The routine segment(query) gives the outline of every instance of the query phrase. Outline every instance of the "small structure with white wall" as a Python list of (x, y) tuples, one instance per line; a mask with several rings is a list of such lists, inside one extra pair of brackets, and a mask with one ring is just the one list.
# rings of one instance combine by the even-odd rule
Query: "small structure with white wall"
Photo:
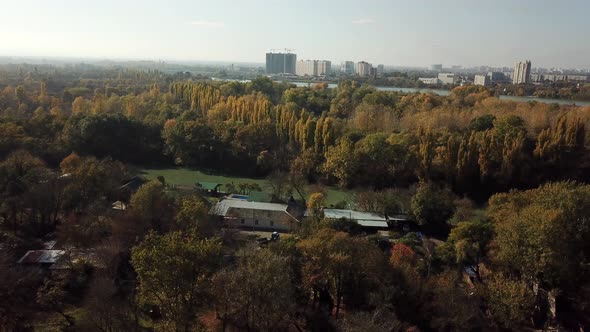
[(443, 84), (456, 84), (457, 82), (457, 78), (455, 74), (453, 73), (439, 73), (438, 76), (438, 80)]

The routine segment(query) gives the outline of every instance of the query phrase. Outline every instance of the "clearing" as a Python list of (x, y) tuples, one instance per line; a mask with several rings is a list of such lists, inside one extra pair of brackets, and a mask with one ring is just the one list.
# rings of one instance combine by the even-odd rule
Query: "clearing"
[[(142, 169), (140, 173), (148, 179), (155, 179), (159, 176), (163, 176), (168, 184), (188, 186), (194, 186), (196, 182), (214, 182), (223, 184), (230, 183), (236, 185), (240, 183), (256, 183), (262, 188), (264, 192), (271, 192), (271, 187), (267, 179), (261, 179), (209, 174), (196, 170), (184, 168), (169, 168), (165, 169)], [(352, 192), (333, 187), (323, 187), (327, 194), (326, 202), (327, 206), (344, 201), (352, 205), (353, 201)], [(309, 195), (311, 191), (310, 188), (316, 187), (316, 185), (309, 185), (306, 191), (306, 195)]]

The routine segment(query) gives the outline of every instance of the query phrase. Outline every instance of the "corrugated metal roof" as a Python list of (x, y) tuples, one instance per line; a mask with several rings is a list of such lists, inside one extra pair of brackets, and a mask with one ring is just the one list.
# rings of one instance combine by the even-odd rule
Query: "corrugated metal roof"
[(65, 252), (64, 250), (30, 250), (17, 262), (23, 264), (52, 264), (56, 262)]
[(50, 241), (48, 241), (43, 244), (44, 249), (48, 250), (53, 249), (53, 248), (56, 244), (57, 242), (54, 240)]
[(386, 218), (375, 213), (350, 210), (338, 209), (325, 209), (323, 210), (325, 218), (334, 219), (343, 219), (341, 218), (349, 219), (357, 221), (375, 221), (386, 222), (387, 220)]
[(254, 210), (277, 211), (287, 211), (288, 205), (284, 204), (271, 203), (257, 202), (253, 202), (241, 200), (233, 199), (225, 199), (216, 204), (210, 211), (210, 214), (222, 216), (226, 216), (229, 210), (233, 208), (250, 209)]
[(360, 220), (355, 221), (361, 226), (366, 227), (384, 228), (388, 228), (388, 226), (387, 222), (381, 221), (374, 221)]

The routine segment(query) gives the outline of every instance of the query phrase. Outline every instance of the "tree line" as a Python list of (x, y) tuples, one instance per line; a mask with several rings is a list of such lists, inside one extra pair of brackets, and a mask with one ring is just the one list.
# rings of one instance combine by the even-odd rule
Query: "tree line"
[[(3, 249), (0, 255), (0, 298), (0, 323), (10, 329), (32, 328), (31, 312), (61, 315), (64, 330), (154, 330), (186, 331), (199, 328), (230, 328), (271, 331), (291, 328), (314, 331), (342, 330), (347, 331), (521, 329), (559, 326), (570, 329), (587, 326), (589, 237), (586, 132), (589, 108), (500, 101), (481, 87), (458, 87), (448, 96), (377, 91), (348, 81), (331, 90), (324, 83), (304, 89), (262, 78), (246, 83), (183, 80), (163, 75), (161, 80), (147, 74), (133, 78), (141, 92), (121, 93), (102, 85), (104, 79), (120, 82), (114, 73), (102, 73), (94, 90), (77, 81), (58, 94), (43, 82), (20, 81), (0, 91), (0, 241)], [(180, 165), (253, 175), (286, 174), (270, 181), (279, 194), (288, 185), (297, 191), (308, 181), (359, 189), (354, 202), (357, 209), (391, 215), (406, 211), (414, 223), (411, 230), (392, 230), (387, 239), (366, 233), (354, 223), (346, 220), (325, 220), (321, 214), (322, 193), (314, 193), (307, 202), (311, 212), (299, 231), (257, 251), (237, 232), (221, 228), (218, 220), (208, 217), (209, 203), (199, 196), (168, 188), (164, 179), (148, 182), (132, 193), (122, 185), (136, 174), (131, 165)], [(92, 261), (68, 259), (68, 272), (32, 273), (14, 263), (28, 250), (39, 249), (49, 236), (67, 248), (94, 252)], [(115, 201), (126, 202), (126, 210), (112, 209)], [(476, 207), (466, 196), (487, 204)]]

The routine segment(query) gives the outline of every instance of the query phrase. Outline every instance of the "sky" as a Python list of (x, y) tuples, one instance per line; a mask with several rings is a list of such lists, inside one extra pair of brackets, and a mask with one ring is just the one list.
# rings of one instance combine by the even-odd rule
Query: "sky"
[(181, 61), (264, 62), (266, 52), (272, 49), (293, 49), (299, 59), (324, 59), (339, 63), (344, 60), (359, 61), (396, 66), (427, 66), (434, 64), (473, 66), (485, 65), (510, 67), (518, 60), (530, 59), (535, 67), (590, 68), (590, 44), (587, 37), (590, 0), (290, 0), (109, 0), (91, 1), (69, 0), (0, 0), (0, 55), (18, 56), (79, 57)]

